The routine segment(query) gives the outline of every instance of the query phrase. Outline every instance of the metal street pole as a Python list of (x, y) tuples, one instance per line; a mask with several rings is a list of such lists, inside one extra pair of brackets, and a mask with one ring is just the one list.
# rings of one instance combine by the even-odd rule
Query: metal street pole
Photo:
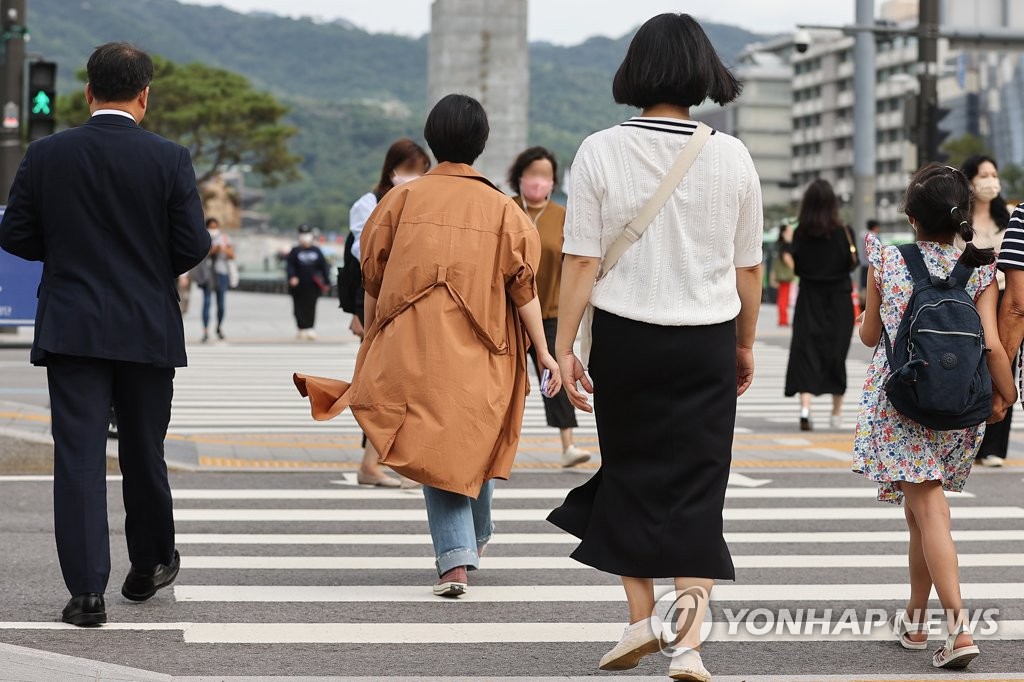
[(8, 192), (24, 154), (23, 135), (23, 105), (25, 50), (26, 0), (1, 0), (0, 5), (0, 20), (3, 28), (4, 62), (0, 71), (0, 108), (3, 114), (3, 123), (0, 127), (0, 204), (6, 204)]
[(938, 77), (938, 40), (940, 31), (939, 20), (939, 0), (919, 0), (918, 52), (920, 89), (917, 114), (917, 144), (918, 166), (920, 167), (936, 159), (939, 151), (937, 147), (937, 132), (938, 122), (936, 116), (938, 105), (937, 83)]
[(856, 235), (866, 228), (867, 219), (875, 217), (876, 206), (876, 37), (870, 27), (874, 24), (874, 0), (856, 0), (856, 24), (865, 29), (856, 31), (854, 51), (854, 171), (853, 227)]

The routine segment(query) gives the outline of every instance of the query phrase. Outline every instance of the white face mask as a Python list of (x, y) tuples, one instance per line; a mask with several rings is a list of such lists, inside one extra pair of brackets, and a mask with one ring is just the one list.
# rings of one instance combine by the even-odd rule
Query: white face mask
[(998, 178), (991, 177), (975, 179), (972, 184), (974, 188), (975, 194), (979, 200), (989, 202), (995, 199), (1001, 193), (1001, 185)]
[(221, 232), (219, 228), (215, 228), (208, 231), (212, 239), (216, 239), (220, 237)]
[(307, 247), (312, 245), (314, 241), (314, 237), (310, 234), (303, 234), (299, 236), (299, 241), (300, 245)]

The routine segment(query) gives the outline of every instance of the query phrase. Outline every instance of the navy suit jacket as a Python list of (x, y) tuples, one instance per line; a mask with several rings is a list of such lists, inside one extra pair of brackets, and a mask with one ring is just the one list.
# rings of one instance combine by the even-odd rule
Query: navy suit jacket
[(207, 256), (211, 246), (190, 154), (186, 148), (142, 129), (126, 116), (99, 114), (80, 126), (31, 143), (15, 178), (0, 229), (0, 248), (24, 259), (44, 262), (31, 358), (34, 364), (45, 365), (48, 353), (125, 361), (164, 367), (185, 366), (186, 359), (182, 319), (178, 303), (176, 276), (190, 270)]

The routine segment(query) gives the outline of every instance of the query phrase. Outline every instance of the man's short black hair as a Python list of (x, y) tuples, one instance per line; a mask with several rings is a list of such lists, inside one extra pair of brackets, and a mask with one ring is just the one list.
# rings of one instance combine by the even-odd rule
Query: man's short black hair
[(724, 105), (736, 99), (742, 90), (741, 84), (723, 63), (699, 23), (688, 14), (666, 13), (654, 17), (641, 26), (631, 42), (626, 55), (613, 80), (613, 97), (616, 102), (643, 109), (660, 104), (669, 104), (688, 108), (698, 105), (707, 98)]
[(450, 94), (441, 99), (433, 108), (427, 118), (424, 130), (424, 136), (432, 152), (439, 162), (447, 162), (471, 164), (483, 153), (489, 134), (489, 125), (486, 113), (482, 105), (475, 99), (466, 95)]
[(96, 100), (100, 102), (127, 102), (136, 98), (152, 81), (154, 73), (154, 63), (146, 52), (129, 43), (116, 42), (102, 45), (93, 52), (87, 64), (88, 83)]
[(868, 230), (871, 231), (880, 228), (880, 224), (878, 220), (874, 219), (868, 219), (866, 225)]
[(210, 228), (212, 225), (217, 224), (215, 225), (220, 225), (220, 220), (214, 217), (210, 217), (206, 219), (205, 223), (207, 228)]

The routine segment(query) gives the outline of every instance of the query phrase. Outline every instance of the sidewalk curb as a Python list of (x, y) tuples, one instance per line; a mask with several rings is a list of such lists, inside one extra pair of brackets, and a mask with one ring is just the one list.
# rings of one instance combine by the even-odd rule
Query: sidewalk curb
[(83, 681), (122, 682), (173, 682), (174, 678), (168, 675), (60, 654), (7, 644), (0, 643), (0, 668), (3, 672), (4, 679), (13, 682), (74, 682)]

